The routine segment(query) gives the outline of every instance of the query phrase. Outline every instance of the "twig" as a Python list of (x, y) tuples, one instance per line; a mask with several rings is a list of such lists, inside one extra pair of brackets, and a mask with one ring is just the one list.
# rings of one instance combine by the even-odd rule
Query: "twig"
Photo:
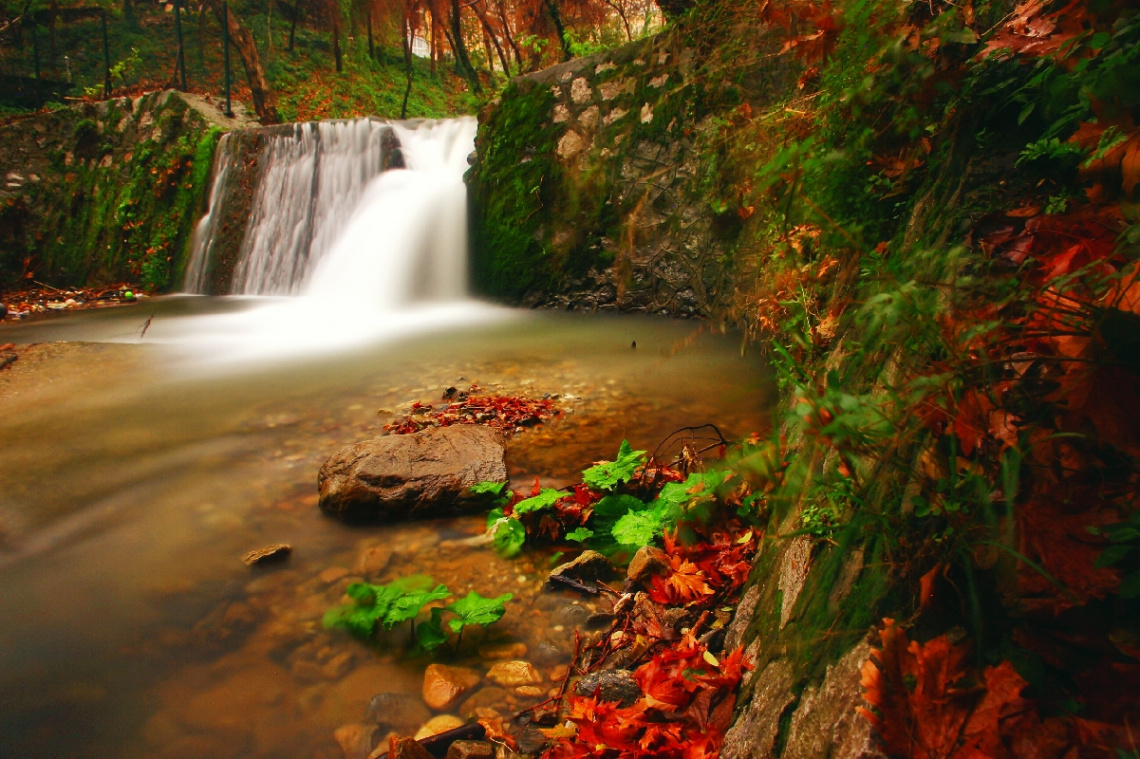
[(155, 315), (153, 312), (146, 321), (141, 329), (140, 338), (141, 339), (145, 337), (145, 335), (149, 328)]
[(44, 287), (57, 292), (64, 292), (62, 289), (54, 287), (45, 283), (43, 283), (33, 279), (32, 282), (42, 287)]
[(547, 581), (553, 584), (562, 584), (567, 586), (572, 589), (591, 595), (596, 595), (600, 592), (596, 586), (592, 586), (572, 578), (559, 575), (551, 575)]

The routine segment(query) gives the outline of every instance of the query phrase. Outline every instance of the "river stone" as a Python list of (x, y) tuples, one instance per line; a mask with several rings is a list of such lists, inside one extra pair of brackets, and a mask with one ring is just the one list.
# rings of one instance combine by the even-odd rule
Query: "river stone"
[(334, 732), (334, 737), (339, 745), (346, 759), (366, 759), (371, 752), (373, 736), (376, 731), (376, 726), (355, 723), (343, 725)]
[(459, 710), (461, 716), (468, 719), (477, 716), (479, 711), (488, 709), (495, 710), (503, 710), (508, 706), (509, 692), (502, 688), (490, 686), (482, 688), (464, 702)]
[(327, 460), (318, 475), (319, 506), (328, 514), (352, 521), (391, 521), (432, 517), (477, 511), (486, 506), (486, 500), (470, 495), (470, 486), (482, 481), (507, 482), (503, 433), (491, 428), (477, 425), (454, 425), (448, 427), (430, 428), (408, 435), (393, 435), (371, 439), (343, 448)]
[(249, 552), (244, 556), (243, 561), (247, 566), (261, 565), (281, 561), (287, 558), (292, 552), (292, 547), (287, 544), (273, 544)]
[(430, 712), (419, 699), (415, 698), (413, 694), (394, 692), (384, 692), (373, 695), (368, 704), (368, 719), (374, 723), (409, 732), (416, 726), (421, 724), (430, 718)]
[(512, 661), (499, 662), (492, 666), (486, 677), (500, 686), (511, 687), (541, 683), (543, 678), (531, 663), (523, 660), (514, 660)]
[(462, 667), (455, 667), (434, 663), (427, 667), (424, 677), (422, 691), (424, 702), (432, 709), (440, 711), (448, 708), (459, 700), (462, 696), (480, 683), (482, 677), (478, 671)]
[(495, 755), (495, 745), (486, 741), (460, 740), (452, 743), (447, 750), (446, 759), (492, 759)]
[(414, 738), (420, 740), (463, 726), (465, 722), (457, 716), (449, 714), (444, 714), (434, 717), (429, 720), (415, 733)]
[(669, 567), (669, 557), (664, 551), (653, 546), (642, 546), (633, 556), (627, 569), (627, 579), (633, 583), (646, 583), (651, 576), (664, 573)]
[(615, 569), (611, 562), (603, 555), (596, 551), (587, 550), (573, 560), (560, 565), (551, 572), (547, 581), (548, 586), (555, 587), (566, 587), (556, 582), (556, 578), (563, 578), (583, 583), (591, 583), (595, 581), (609, 579), (615, 573)]
[(598, 701), (611, 702), (617, 702), (619, 707), (629, 707), (643, 695), (641, 689), (631, 672), (627, 670), (616, 669), (588, 673), (575, 684), (575, 692), (582, 696), (596, 696)]
[(388, 754), (388, 759), (434, 759), (431, 754), (419, 743), (415, 739), (408, 737), (398, 737), (391, 742)]

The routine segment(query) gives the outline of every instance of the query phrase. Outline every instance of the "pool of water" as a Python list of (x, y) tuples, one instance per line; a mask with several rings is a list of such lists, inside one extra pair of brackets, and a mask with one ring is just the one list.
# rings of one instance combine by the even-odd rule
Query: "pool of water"
[[(381, 527), (350, 527), (322, 516), (316, 505), (316, 472), (337, 448), (377, 434), (414, 401), (435, 402), (447, 386), (559, 398), (562, 416), (512, 439), (507, 462), (514, 482), (564, 486), (595, 460), (612, 457), (622, 438), (650, 451), (680, 427), (712, 422), (730, 439), (767, 428), (771, 376), (759, 358), (741, 355), (739, 336), (717, 333), (705, 324), (648, 317), (582, 316), (485, 308), (477, 317), (435, 321), (410, 335), (361, 340), (322, 352), (294, 351), (252, 361), (212, 361), (208, 342), (179, 340), (192, 321), (251, 309), (249, 300), (173, 298), (0, 326), (0, 343), (20, 343), (20, 359), (0, 380), (0, 757), (343, 757), (335, 730), (367, 723), (369, 702), (378, 693), (400, 694), (410, 705), (396, 728), (413, 732), (432, 713), (418, 700), (427, 659), (410, 657), (399, 632), (370, 647), (320, 625), (323, 612), (340, 601), (346, 583), (364, 576), (379, 581), (425, 572), (457, 593), (516, 593), (500, 625), (439, 658), (484, 671), (503, 655), (531, 661), (543, 676), (542, 690), (553, 689), (572, 648), (573, 630), (597, 602), (541, 591), (550, 556), (534, 552), (509, 561), (463, 541), (482, 532), (482, 516)], [(507, 716), (541, 696), (487, 683), (481, 700), (448, 710), (463, 719), (478, 707)], [(294, 546), (292, 558), (272, 568), (250, 570), (240, 560), (247, 551), (277, 541)]]

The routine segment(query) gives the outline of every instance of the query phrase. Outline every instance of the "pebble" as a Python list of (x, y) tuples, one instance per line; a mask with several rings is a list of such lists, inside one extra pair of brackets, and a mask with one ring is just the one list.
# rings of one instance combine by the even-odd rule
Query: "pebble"
[(494, 744), (484, 741), (461, 740), (453, 742), (449, 747), (445, 759), (492, 759), (495, 755), (495, 749)]
[(520, 659), (526, 656), (528, 652), (528, 648), (526, 644), (521, 642), (512, 642), (481, 646), (478, 650), (480, 658), (487, 660), (510, 659)]
[(447, 709), (459, 700), (462, 696), (480, 683), (482, 677), (478, 671), (462, 667), (453, 667), (433, 662), (425, 671), (422, 691), (424, 702), (431, 708), (438, 711)]
[(358, 558), (355, 567), (355, 572), (366, 577), (377, 575), (386, 568), (390, 560), (392, 551), (383, 546), (374, 546), (363, 551)]
[(242, 561), (248, 566), (260, 565), (284, 560), (291, 554), (293, 550), (291, 546), (287, 544), (273, 544), (248, 552)]
[(538, 671), (530, 662), (523, 660), (514, 660), (495, 663), (487, 675), (489, 680), (501, 686), (511, 687), (541, 683), (543, 678)]
[(349, 570), (342, 567), (330, 567), (319, 573), (319, 579), (326, 584), (330, 584), (340, 579), (349, 575)]
[(397, 692), (384, 692), (373, 695), (369, 701), (367, 711), (368, 719), (374, 723), (410, 732), (416, 725), (420, 725), (430, 719), (430, 713), (421, 701), (410, 694)]
[(365, 759), (371, 751), (373, 735), (377, 730), (376, 726), (357, 723), (343, 725), (334, 732), (334, 737), (339, 745), (346, 759)]
[(457, 716), (449, 714), (444, 714), (434, 717), (429, 720), (415, 733), (414, 738), (419, 740), (463, 726), (465, 722)]
[(592, 672), (584, 676), (575, 684), (574, 689), (577, 694), (584, 696), (596, 696), (599, 701), (610, 702), (617, 702), (620, 707), (627, 707), (633, 704), (642, 696), (642, 692), (637, 682), (629, 670), (615, 669)]

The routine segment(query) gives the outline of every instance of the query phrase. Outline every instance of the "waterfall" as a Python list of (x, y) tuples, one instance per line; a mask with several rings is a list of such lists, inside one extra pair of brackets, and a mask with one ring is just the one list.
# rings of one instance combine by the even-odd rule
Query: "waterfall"
[(241, 196), (225, 173), (249, 171), (249, 159), (233, 158), (234, 149), (220, 150), (208, 210), (196, 229), (194, 255), (187, 272), (187, 290), (202, 292), (219, 226), (216, 217), (249, 212), (230, 290), (235, 294), (289, 296), (248, 300), (240, 311), (155, 322), (146, 340), (180, 346), (199, 368), (224, 364), (254, 365), (263, 361), (304, 357), (429, 331), (506, 318), (508, 312), (467, 299), (466, 189), (462, 179), (474, 143), (476, 120), (467, 117), (437, 121), (385, 122), (370, 119), (297, 125), (262, 136), (258, 158), (259, 181), (251, 197)]
[(230, 176), (234, 171), (238, 160), (237, 151), (231, 148), (237, 143), (228, 132), (218, 142), (212, 169), (212, 183), (206, 212), (196, 226), (192, 237), (191, 248), (184, 281), (184, 290), (193, 293), (205, 292), (209, 270), (209, 262), (213, 260), (221, 237), (222, 209), (230, 198), (232, 187)]

